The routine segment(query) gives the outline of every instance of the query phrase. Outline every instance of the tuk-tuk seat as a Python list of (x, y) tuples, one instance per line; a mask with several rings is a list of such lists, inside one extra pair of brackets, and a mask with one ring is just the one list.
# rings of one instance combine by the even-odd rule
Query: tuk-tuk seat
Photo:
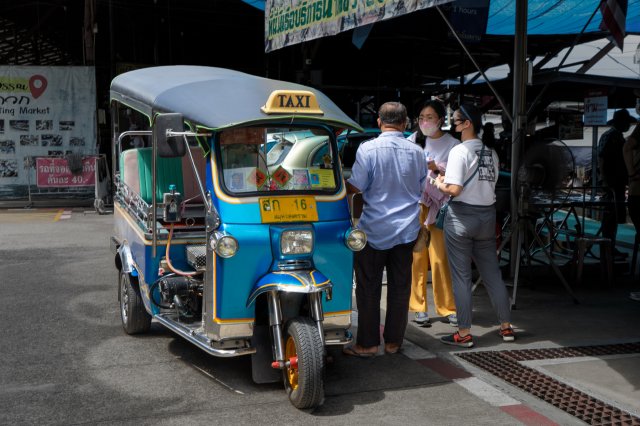
[[(188, 157), (186, 154), (183, 158), (166, 158), (158, 157), (157, 164), (156, 201), (161, 202), (164, 192), (169, 192), (169, 185), (174, 184), (177, 192), (180, 192), (185, 200), (193, 198), (200, 194), (199, 188)], [(120, 162), (121, 177), (123, 181), (130, 189), (138, 194), (147, 204), (151, 204), (153, 191), (152, 160), (152, 148), (147, 147), (126, 150), (122, 152)], [(198, 172), (203, 179), (205, 175), (205, 160), (199, 148), (191, 148)]]

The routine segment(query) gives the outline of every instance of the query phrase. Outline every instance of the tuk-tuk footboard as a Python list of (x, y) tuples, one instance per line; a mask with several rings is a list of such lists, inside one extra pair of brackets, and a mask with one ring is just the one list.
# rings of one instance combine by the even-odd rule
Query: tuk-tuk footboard
[(325, 346), (342, 346), (347, 345), (353, 342), (353, 335), (349, 330), (345, 329), (340, 329), (338, 330), (325, 330), (324, 335), (324, 342)]
[[(197, 329), (199, 328), (193, 328), (173, 320), (166, 314), (159, 314), (154, 317), (163, 325), (173, 331), (211, 355), (219, 357), (233, 357), (254, 354), (256, 349), (249, 346), (249, 342), (245, 340), (240, 340), (234, 341), (234, 345), (243, 345), (242, 347), (238, 347), (226, 349), (215, 347), (216, 345), (225, 344), (208, 338)], [(231, 346), (231, 342), (228, 342), (229, 346)]]

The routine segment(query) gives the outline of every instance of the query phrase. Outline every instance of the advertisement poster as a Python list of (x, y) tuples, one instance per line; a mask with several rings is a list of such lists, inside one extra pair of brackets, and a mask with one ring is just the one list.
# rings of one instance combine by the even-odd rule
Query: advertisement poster
[(563, 140), (568, 139), (583, 139), (583, 115), (578, 113), (570, 113), (564, 112), (559, 115), (558, 119), (559, 139)]
[(265, 51), (269, 52), (290, 45), (318, 38), (337, 34), (341, 32), (399, 16), (419, 10), (448, 3), (453, 0), (265, 0)]
[(70, 154), (88, 156), (96, 153), (96, 102), (95, 71), (93, 67), (0, 66), (0, 196), (10, 195), (20, 187), (36, 184), (35, 162), (38, 157), (64, 157)]

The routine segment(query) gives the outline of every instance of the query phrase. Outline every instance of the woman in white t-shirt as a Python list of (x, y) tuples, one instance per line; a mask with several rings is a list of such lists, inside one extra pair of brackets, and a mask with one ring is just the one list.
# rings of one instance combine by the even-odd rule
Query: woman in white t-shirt
[(446, 195), (452, 196), (444, 223), (445, 242), (452, 275), (452, 282), (459, 326), (457, 333), (440, 338), (443, 343), (464, 347), (474, 346), (471, 333), (472, 311), (472, 278), (471, 263), (475, 262), (500, 323), (499, 334), (504, 341), (515, 341), (515, 335), (510, 322), (510, 305), (509, 296), (503, 281), (496, 252), (495, 215), (495, 187), (499, 170), (498, 156), (493, 147), (485, 145), (477, 136), (477, 129), (481, 129), (482, 123), (481, 112), (472, 104), (464, 104), (453, 114), (453, 122), (456, 131), (461, 133), (462, 143), (454, 147), (449, 154), (446, 175), (437, 178), (434, 185)]
[[(431, 270), (431, 279), (433, 294), (433, 301), (437, 315), (446, 318), (451, 325), (457, 326), (456, 310), (451, 281), (451, 276), (445, 246), (443, 231), (434, 226), (436, 214), (440, 207), (448, 197), (439, 191), (432, 185), (426, 184), (420, 203), (421, 207), (419, 218), (421, 225), (430, 232), (430, 245), (426, 246), (423, 239), (419, 239), (419, 243), (414, 247), (412, 269), (412, 286), (409, 309), (415, 313), (414, 322), (423, 327), (430, 327), (427, 305), (427, 280), (429, 266)], [(429, 177), (434, 178), (439, 174), (445, 172), (448, 156), (451, 149), (461, 142), (449, 134), (441, 130), (446, 114), (445, 106), (439, 100), (429, 100), (421, 108), (418, 121), (419, 129), (408, 138), (423, 148), (429, 171)]]

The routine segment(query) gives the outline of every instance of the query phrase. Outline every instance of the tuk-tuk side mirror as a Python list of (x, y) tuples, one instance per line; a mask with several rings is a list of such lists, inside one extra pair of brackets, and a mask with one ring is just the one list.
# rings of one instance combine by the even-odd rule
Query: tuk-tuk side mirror
[(178, 136), (167, 136), (167, 129), (176, 132), (184, 132), (183, 116), (179, 113), (166, 113), (157, 115), (155, 121), (153, 128), (153, 135), (154, 141), (157, 147), (157, 152), (159, 157), (169, 158), (174, 157), (181, 157), (185, 155), (186, 151), (186, 146), (182, 135)]

